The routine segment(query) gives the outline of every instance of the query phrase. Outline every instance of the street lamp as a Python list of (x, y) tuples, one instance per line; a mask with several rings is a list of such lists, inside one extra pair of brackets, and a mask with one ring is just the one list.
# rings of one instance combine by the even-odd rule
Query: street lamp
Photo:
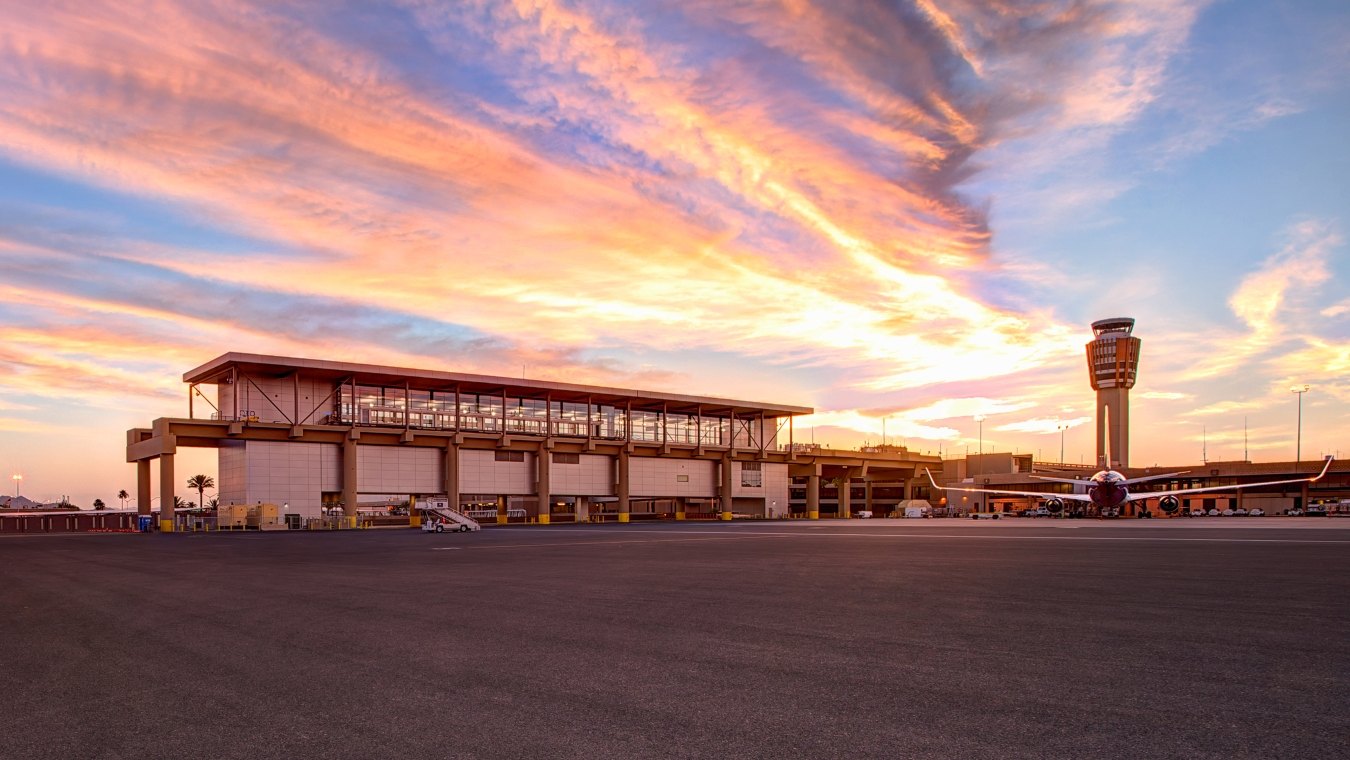
[(1065, 432), (1068, 426), (1066, 425), (1059, 425), (1058, 429), (1061, 434), (1061, 448), (1059, 461), (1062, 466), (1064, 463), (1064, 440)]
[(19, 496), (20, 483), (23, 478), (22, 474), (14, 474), (12, 477), (15, 483), (15, 496), (16, 500)]
[(979, 429), (979, 447), (978, 452), (979, 456), (977, 458), (980, 464), (980, 472), (982, 475), (983, 468), (982, 453), (983, 455), (982, 444), (982, 422), (986, 419), (985, 415), (975, 415), (974, 420), (978, 423)]
[(1302, 395), (1310, 390), (1310, 385), (1305, 384), (1293, 386), (1288, 390), (1298, 395), (1298, 421), (1296, 451), (1296, 470), (1301, 460), (1301, 405)]

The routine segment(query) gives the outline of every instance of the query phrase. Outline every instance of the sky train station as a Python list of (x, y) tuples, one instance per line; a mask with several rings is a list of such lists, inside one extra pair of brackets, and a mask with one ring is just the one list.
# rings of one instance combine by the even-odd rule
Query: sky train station
[[(611, 519), (785, 517), (793, 512), (791, 482), (801, 481), (802, 516), (819, 517), (821, 493), (830, 497), (827, 512), (848, 517), (855, 509), (850, 488), (838, 488), (841, 482), (862, 482), (860, 508), (870, 504), (873, 484), (884, 484), (905, 499), (913, 498), (925, 467), (940, 467), (940, 459), (902, 450), (832, 452), (795, 444), (793, 418), (813, 411), (805, 407), (549, 382), (315, 360), (229, 353), (184, 374), (189, 398), (188, 418), (164, 418), (128, 432), (127, 460), (137, 465), (137, 507), (142, 514), (151, 514), (152, 462), (158, 462), (158, 499), (173, 504), (177, 479), (173, 460), (180, 446), (218, 449), (220, 505), (282, 504), (288, 513), (311, 519), (335, 510), (355, 519), (363, 505), (398, 498), (440, 497), (476, 518), (493, 523), (526, 522), (541, 524)], [(161, 519), (160, 529), (173, 530), (172, 521)]]

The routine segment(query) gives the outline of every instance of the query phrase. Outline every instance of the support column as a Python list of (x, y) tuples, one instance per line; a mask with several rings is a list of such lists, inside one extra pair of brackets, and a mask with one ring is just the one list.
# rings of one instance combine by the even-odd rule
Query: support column
[(851, 518), (851, 484), (852, 474), (851, 470), (846, 470), (840, 479), (840, 484), (838, 488), (838, 507), (837, 516), (841, 518)]
[(616, 463), (617, 473), (616, 488), (618, 519), (619, 523), (628, 523), (630, 519), (630, 493), (629, 482), (630, 458), (626, 448), (620, 450)]
[(149, 516), (152, 512), (151, 505), (152, 496), (151, 489), (151, 467), (150, 460), (144, 459), (136, 462), (137, 470), (137, 510), (139, 515)]
[(174, 453), (164, 453), (159, 456), (160, 470), (160, 498), (161, 502), (160, 521), (160, 532), (172, 532), (174, 528), (174, 497), (175, 493), (174, 476)]
[(913, 478), (906, 478), (902, 480), (903, 486), (903, 499), (907, 501), (913, 499)]
[(580, 523), (589, 522), (589, 497), (577, 496), (574, 502), (574, 518), (575, 522)]
[(808, 519), (814, 520), (818, 520), (820, 515), (820, 491), (821, 479), (818, 474), (812, 474), (807, 476), (806, 496), (806, 510)]
[[(460, 507), (459, 474), (459, 447), (452, 439), (447, 441), (443, 457), (443, 477), (442, 490), (446, 495), (448, 508), (458, 511)], [(421, 517), (413, 514), (411, 522), (412, 527), (421, 527)]]
[(873, 496), (873, 485), (872, 481), (864, 479), (864, 509), (867, 511), (872, 512), (874, 507)]
[(551, 485), (550, 480), (551, 452), (542, 444), (537, 448), (536, 461), (536, 496), (538, 504), (538, 523), (542, 525), (549, 525), (551, 509)]
[(343, 442), (342, 457), (343, 476), (342, 481), (342, 497), (344, 516), (349, 520), (354, 520), (357, 514), (358, 498), (358, 447), (357, 440), (349, 435)]
[(721, 485), (720, 489), (721, 517), (722, 521), (730, 521), (732, 517), (732, 507), (733, 503), (732, 490), (733, 459), (729, 453), (722, 458), (720, 478)]

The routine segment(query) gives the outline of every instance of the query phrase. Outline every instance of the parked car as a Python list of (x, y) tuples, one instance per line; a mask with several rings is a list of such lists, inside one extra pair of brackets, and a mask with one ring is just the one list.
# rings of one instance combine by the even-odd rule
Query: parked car
[(977, 520), (982, 519), (992, 519), (996, 520), (1000, 518), (1000, 514), (995, 512), (972, 512), (970, 515), (971, 519)]
[(856, 512), (856, 517), (862, 519), (867, 519), (873, 517), (873, 512), (868, 510), (864, 510)]
[(1207, 516), (1220, 516), (1220, 512), (1215, 508), (1211, 508), (1206, 512)]
[(1286, 511), (1286, 516), (1303, 516), (1303, 511), (1299, 508), (1293, 508)]
[(1265, 515), (1264, 509), (1258, 508), (1253, 508), (1248, 514), (1249, 516), (1254, 517), (1261, 517)]
[(1244, 508), (1238, 508), (1233, 510), (1234, 516), (1248, 516), (1249, 512)]
[(1205, 515), (1205, 511), (1198, 509), (1193, 509), (1189, 511), (1189, 516), (1194, 517), (1200, 517)]
[(1230, 517), (1235, 515), (1235, 510), (1231, 508), (1225, 508), (1220, 514), (1224, 516)]
[(1327, 516), (1327, 511), (1324, 506), (1316, 505), (1308, 506), (1303, 514), (1306, 516), (1319, 516), (1323, 517)]

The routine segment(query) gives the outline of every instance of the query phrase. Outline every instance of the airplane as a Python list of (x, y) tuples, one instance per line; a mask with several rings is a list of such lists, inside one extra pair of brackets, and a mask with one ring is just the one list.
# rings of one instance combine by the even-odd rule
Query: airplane
[(1058, 513), (1064, 509), (1065, 501), (1084, 502), (1095, 506), (1101, 516), (1116, 513), (1127, 503), (1155, 498), (1159, 499), (1159, 508), (1169, 516), (1180, 507), (1179, 495), (1220, 491), (1232, 491), (1237, 489), (1318, 481), (1326, 475), (1333, 460), (1333, 456), (1327, 456), (1321, 472), (1313, 477), (1219, 486), (1178, 489), (1168, 491), (1129, 493), (1129, 486), (1143, 482), (1174, 477), (1185, 474), (1190, 471), (1127, 478), (1115, 470), (1107, 469), (1098, 472), (1089, 479), (1061, 478), (1031, 475), (1039, 480), (1085, 486), (1086, 493), (1056, 494), (1015, 490), (948, 487), (939, 487), (926, 467), (925, 472), (933, 487), (938, 490), (1011, 495), (1045, 498), (1047, 511)]

